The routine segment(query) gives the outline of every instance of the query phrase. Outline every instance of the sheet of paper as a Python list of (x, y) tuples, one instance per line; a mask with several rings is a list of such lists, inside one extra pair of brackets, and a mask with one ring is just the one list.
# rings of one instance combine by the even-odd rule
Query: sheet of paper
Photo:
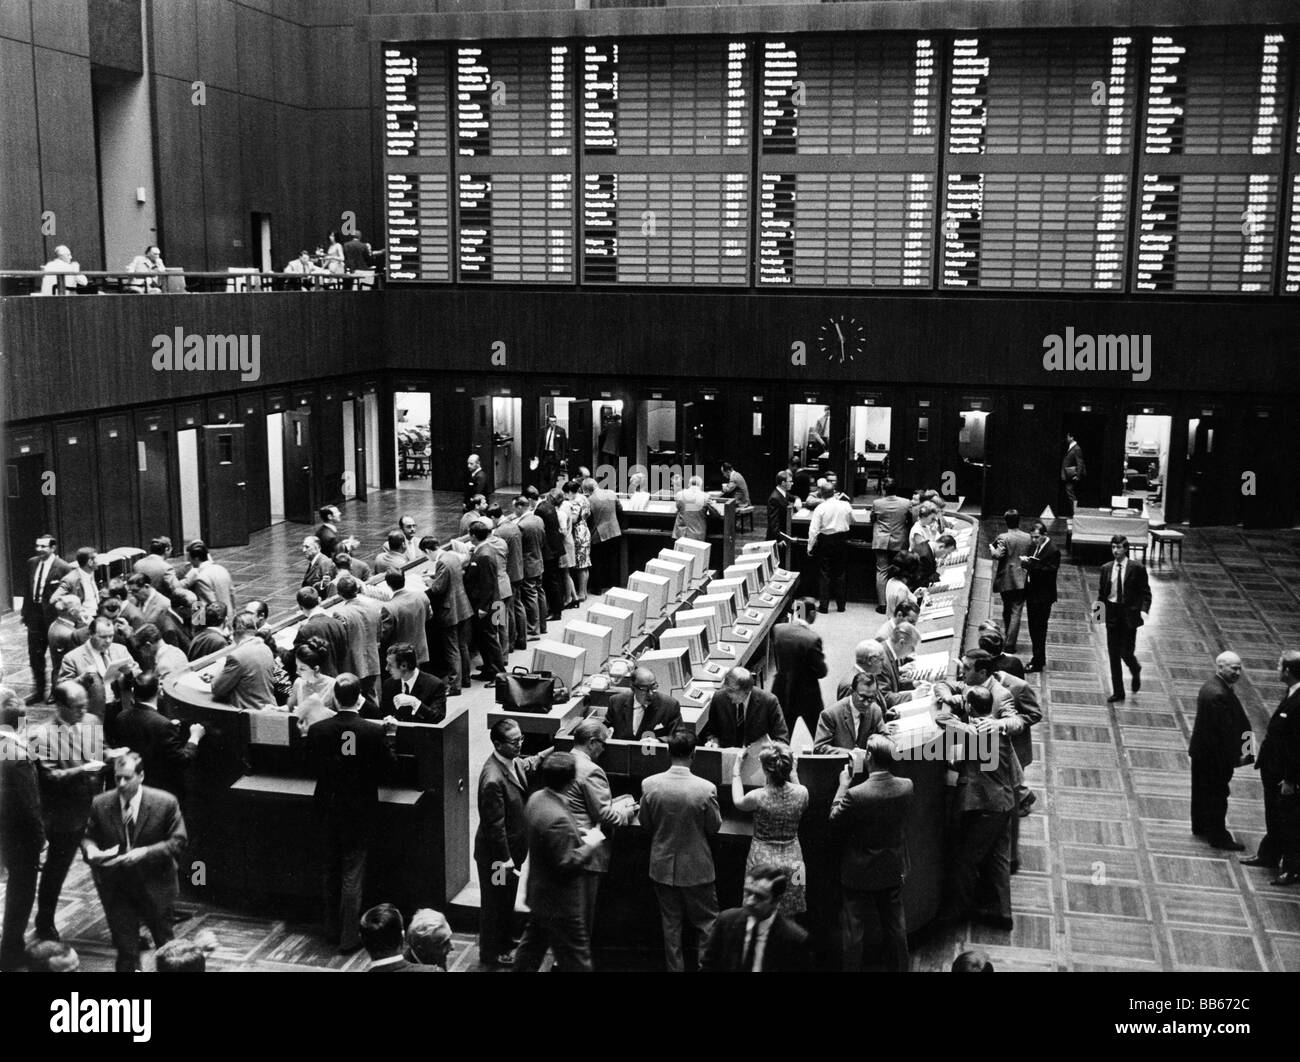
[(925, 642), (952, 637), (954, 634), (954, 629), (950, 627), (921, 632), (921, 642)]
[(912, 670), (915, 681), (938, 681), (946, 676), (949, 665), (950, 655), (945, 651), (940, 652), (917, 655), (912, 664)]
[(923, 608), (919, 615), (919, 620), (922, 622), (950, 617), (954, 615), (954, 608), (950, 605), (940, 605), (932, 608)]
[(288, 747), (290, 743), (290, 721), (292, 717), (287, 713), (271, 710), (250, 710), (245, 713), (248, 717), (250, 728), (250, 743), (255, 744)]
[[(758, 754), (771, 741), (765, 736), (748, 746), (741, 774), (742, 785), (755, 787), (764, 785), (766, 780)], [(722, 785), (730, 785), (735, 772), (736, 764), (740, 762), (739, 749), (724, 750), (722, 764)]]
[(955, 589), (963, 586), (965, 582), (965, 568), (951, 568), (943, 571), (940, 576), (941, 583), (943, 586)]

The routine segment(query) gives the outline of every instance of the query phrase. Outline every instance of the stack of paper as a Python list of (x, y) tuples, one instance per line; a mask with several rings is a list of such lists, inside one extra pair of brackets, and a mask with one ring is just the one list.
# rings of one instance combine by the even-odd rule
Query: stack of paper
[(946, 677), (948, 671), (950, 656), (948, 652), (940, 652), (916, 655), (910, 666), (914, 681), (919, 682), (936, 682)]
[(965, 568), (952, 568), (942, 572), (941, 575), (940, 585), (948, 588), (955, 589), (964, 586), (965, 578)]
[(923, 622), (937, 620), (947, 618), (954, 615), (954, 608), (950, 605), (941, 605), (932, 606), (928, 605), (921, 610), (919, 616), (919, 621)]

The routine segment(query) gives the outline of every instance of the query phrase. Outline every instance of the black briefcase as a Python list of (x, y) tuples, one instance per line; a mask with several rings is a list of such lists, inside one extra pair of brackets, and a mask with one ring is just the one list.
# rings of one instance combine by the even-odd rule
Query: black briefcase
[(517, 665), (511, 672), (497, 674), (495, 681), (495, 701), (506, 710), (543, 714), (549, 712), (553, 704), (567, 699), (568, 693), (560, 679), (547, 671), (534, 672)]

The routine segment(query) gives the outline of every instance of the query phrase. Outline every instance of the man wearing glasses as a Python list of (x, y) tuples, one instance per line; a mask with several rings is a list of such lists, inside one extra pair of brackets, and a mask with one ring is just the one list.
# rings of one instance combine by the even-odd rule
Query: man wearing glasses
[(612, 738), (623, 740), (640, 740), (647, 735), (663, 742), (681, 722), (680, 704), (675, 698), (658, 692), (656, 676), (649, 669), (638, 667), (633, 672), (631, 690), (619, 690), (611, 695), (606, 721), (612, 732)]

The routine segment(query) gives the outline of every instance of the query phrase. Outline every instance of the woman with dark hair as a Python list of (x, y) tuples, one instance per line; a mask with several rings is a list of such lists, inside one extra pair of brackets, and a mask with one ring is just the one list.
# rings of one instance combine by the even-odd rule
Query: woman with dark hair
[(574, 547), (574, 554), (571, 572), (578, 603), (584, 603), (587, 599), (587, 587), (591, 564), (591, 509), (588, 497), (582, 492), (578, 479), (572, 479), (565, 483), (566, 503), (573, 515), (571, 527)]
[(895, 555), (886, 571), (885, 596), (886, 615), (893, 615), (899, 603), (910, 598), (920, 604), (923, 599), (924, 592), (916, 590), (920, 577), (920, 568), (919, 559), (916, 554), (909, 551), (903, 551)]
[(797, 782), (794, 757), (789, 746), (779, 741), (764, 747), (758, 755), (765, 777), (765, 785), (746, 794), (743, 787), (741, 767), (749, 752), (743, 748), (735, 766), (732, 781), (733, 804), (737, 810), (754, 814), (754, 831), (746, 865), (746, 874), (754, 867), (766, 864), (780, 867), (790, 876), (790, 883), (780, 901), (779, 909), (782, 914), (791, 917), (806, 912), (805, 882), (806, 874), (798, 833), (801, 820), (810, 800), (807, 788)]
[[(327, 245), (324, 256), (319, 264), (330, 274), (341, 276), (345, 271), (345, 262), (343, 248), (336, 232), (332, 231), (327, 235)], [(330, 284), (331, 288), (338, 286), (336, 282)]]
[(300, 733), (305, 736), (311, 725), (334, 714), (338, 710), (334, 695), (335, 678), (323, 673), (322, 669), (330, 659), (330, 648), (323, 638), (313, 636), (299, 646), (295, 652), (297, 676), (288, 699), (287, 708), (297, 717)]

